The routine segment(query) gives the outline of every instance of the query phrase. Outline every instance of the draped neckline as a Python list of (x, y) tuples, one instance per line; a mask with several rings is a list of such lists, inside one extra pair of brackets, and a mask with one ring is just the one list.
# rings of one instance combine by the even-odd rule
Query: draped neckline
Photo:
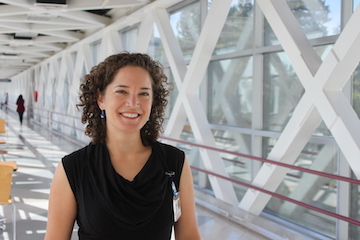
[[(155, 151), (151, 150), (151, 153), (147, 160), (138, 173), (134, 176), (133, 180), (129, 180), (127, 179), (117, 172), (111, 161), (110, 155), (107, 148), (105, 146), (107, 153), (108, 157), (103, 160), (108, 162), (105, 164), (109, 164), (109, 170), (112, 170), (114, 174), (116, 174), (125, 182), (132, 185), (139, 181), (143, 178), (147, 176), (143, 176), (141, 175), (146, 174), (146, 170), (148, 167), (148, 163), (153, 160), (154, 156), (153, 157), (154, 152)], [(139, 178), (140, 180), (137, 179)]]
[(118, 225), (132, 229), (136, 229), (141, 227), (150, 222), (162, 205), (165, 197), (165, 193), (169, 190), (169, 184), (165, 172), (167, 171), (164, 157), (156, 149), (156, 143), (152, 145), (152, 153), (142, 168), (137, 174), (132, 181), (126, 179), (116, 172), (111, 162), (108, 150), (105, 145), (98, 144), (94, 145), (90, 155), (89, 169), (90, 177), (96, 191), (101, 197), (101, 203), (113, 219)]

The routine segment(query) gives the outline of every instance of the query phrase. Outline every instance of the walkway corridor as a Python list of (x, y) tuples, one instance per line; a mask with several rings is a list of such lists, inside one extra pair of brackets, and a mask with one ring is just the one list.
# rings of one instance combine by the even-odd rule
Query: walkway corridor
[[(6, 134), (0, 134), (0, 138), (6, 139), (6, 145), (0, 146), (1, 150), (5, 148), (8, 153), (3, 156), (6, 161), (16, 161), (18, 169), (13, 175), (13, 179), (12, 194), (17, 211), (16, 217), (17, 239), (22, 240), (40, 240), (44, 238), (47, 219), (47, 210), (49, 190), (54, 171), (57, 165), (63, 156), (79, 148), (85, 144), (78, 144), (74, 143), (49, 132), (46, 128), (29, 122), (25, 120), (23, 126), (20, 126), (16, 113), (9, 111), (8, 115), (4, 111), (0, 111), (0, 118), (6, 119)], [(267, 239), (245, 228), (207, 210), (201, 206), (197, 206), (197, 217), (199, 227), (203, 240), (258, 240)], [(6, 215), (8, 219), (5, 232), (0, 230), (0, 240), (5, 240), (12, 239), (12, 229), (11, 206), (6, 206), (0, 209), (0, 215)], [(72, 239), (78, 239), (75, 227)]]

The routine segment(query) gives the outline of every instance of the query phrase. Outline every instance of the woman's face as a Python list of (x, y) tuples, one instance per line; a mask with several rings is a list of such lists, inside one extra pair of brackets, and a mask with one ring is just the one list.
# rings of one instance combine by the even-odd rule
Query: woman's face
[(104, 95), (99, 94), (98, 100), (98, 104), (101, 110), (105, 110), (107, 130), (109, 134), (121, 132), (130, 132), (139, 131), (146, 123), (150, 115), (153, 99), (152, 80), (147, 70), (140, 67), (132, 66), (126, 66), (121, 68), (114, 77), (113, 81), (106, 87)]

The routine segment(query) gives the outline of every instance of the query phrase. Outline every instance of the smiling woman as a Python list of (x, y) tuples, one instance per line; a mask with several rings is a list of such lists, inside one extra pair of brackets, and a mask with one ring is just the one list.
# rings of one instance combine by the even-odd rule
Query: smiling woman
[(150, 116), (153, 95), (152, 90), (152, 80), (148, 72), (140, 67), (126, 66), (120, 69), (119, 69), (115, 76), (113, 81), (109, 84), (105, 91), (99, 93), (98, 102), (99, 108), (105, 111), (107, 118), (106, 124), (107, 132), (107, 138), (117, 137), (119, 131), (127, 132), (138, 131), (146, 124)]
[(98, 97), (104, 96), (108, 85), (112, 84), (109, 88), (117, 86), (117, 88), (112, 90), (127, 90), (123, 85), (126, 83), (115, 82), (115, 78), (119, 80), (120, 75), (116, 78), (118, 72), (122, 75), (131, 75), (127, 77), (134, 79), (137, 78), (127, 71), (120, 71), (125, 67), (136, 67), (139, 71), (133, 71), (138, 74), (146, 72), (151, 81), (151, 85), (143, 86), (151, 89), (152, 101), (150, 120), (141, 130), (142, 141), (146, 145), (148, 140), (153, 141), (157, 139), (159, 135), (163, 121), (164, 110), (167, 104), (166, 98), (169, 94), (168, 88), (169, 84), (160, 64), (152, 60), (149, 56), (141, 54), (124, 54), (114, 55), (109, 57), (103, 62), (93, 68), (90, 73), (84, 77), (84, 81), (80, 88), (82, 94), (80, 97), (81, 104), (77, 105), (83, 108), (82, 123), (87, 124), (85, 133), (94, 140), (93, 142), (105, 143), (107, 133), (105, 124), (106, 120), (96, 117), (101, 114), (101, 110), (98, 104)]
[(168, 82), (161, 65), (145, 54), (120, 53), (109, 57), (95, 67), (84, 78), (80, 87), (81, 93), (79, 107), (83, 108), (82, 122), (87, 124), (85, 133), (92, 138), (92, 143), (64, 157), (56, 170), (52, 184), (50, 193), (47, 230), (45, 240), (70, 239), (74, 222), (77, 221), (79, 228), (79, 239), (129, 239), (138, 240), (147, 239), (170, 240), (173, 225), (176, 239), (200, 239), (196, 221), (193, 182), (189, 164), (184, 152), (175, 147), (158, 142), (168, 95)]

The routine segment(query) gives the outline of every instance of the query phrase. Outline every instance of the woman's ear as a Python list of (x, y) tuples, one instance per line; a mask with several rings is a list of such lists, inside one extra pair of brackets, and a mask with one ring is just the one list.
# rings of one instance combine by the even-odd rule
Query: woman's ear
[(99, 90), (98, 88), (97, 93), (97, 103), (100, 109), (102, 110), (104, 109), (103, 106), (104, 102), (103, 104), (104, 97)]

